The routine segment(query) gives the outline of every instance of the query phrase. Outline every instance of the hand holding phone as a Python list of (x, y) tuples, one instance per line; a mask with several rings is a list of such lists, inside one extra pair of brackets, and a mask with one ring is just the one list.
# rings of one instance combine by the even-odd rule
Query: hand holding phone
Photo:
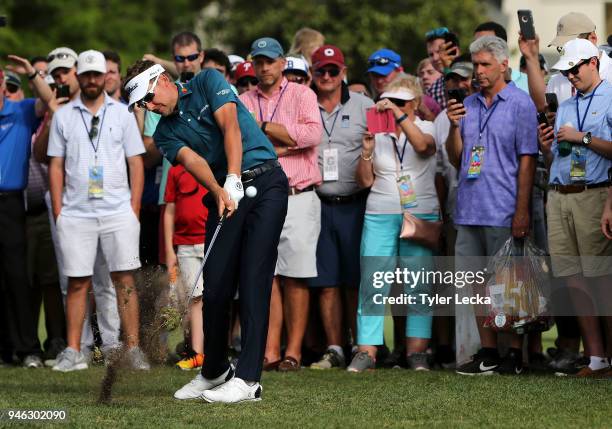
[(528, 40), (535, 40), (536, 36), (533, 18), (531, 10), (518, 10), (517, 15), (518, 13), (519, 24), (521, 33), (524, 38)]
[(60, 84), (56, 86), (56, 98), (68, 98), (69, 100), (70, 94), (70, 90), (68, 85)]
[(450, 89), (448, 90), (448, 94), (449, 100), (453, 99), (458, 103), (463, 104), (464, 101), (467, 96), (467, 92), (465, 89), (459, 88), (457, 89)]
[(368, 131), (371, 134), (395, 132), (395, 118), (393, 114), (392, 110), (377, 111), (376, 107), (373, 107), (366, 110), (366, 119)]
[(556, 93), (546, 93), (545, 95), (546, 101), (548, 108), (549, 112), (556, 113), (558, 109), (558, 99)]
[(547, 125), (549, 125), (548, 120), (548, 119), (545, 112), (539, 112), (537, 115), (538, 123), (541, 125), (549, 126)]

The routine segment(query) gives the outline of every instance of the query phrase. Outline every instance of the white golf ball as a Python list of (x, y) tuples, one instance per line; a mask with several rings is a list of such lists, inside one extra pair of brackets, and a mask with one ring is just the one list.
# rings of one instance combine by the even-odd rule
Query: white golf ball
[(245, 192), (247, 197), (252, 198), (254, 198), (257, 194), (257, 189), (253, 186), (249, 186), (246, 190)]

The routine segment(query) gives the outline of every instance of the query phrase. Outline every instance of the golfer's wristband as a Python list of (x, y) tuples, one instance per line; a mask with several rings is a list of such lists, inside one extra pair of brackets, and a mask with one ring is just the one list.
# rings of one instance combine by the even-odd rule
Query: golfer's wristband
[(396, 119), (396, 124), (399, 124), (408, 118), (408, 115), (404, 113), (403, 115)]
[(33, 74), (29, 75), (28, 76), (28, 80), (32, 81), (33, 80), (35, 79), (38, 74), (38, 73), (36, 70)]
[(268, 124), (267, 120), (266, 122), (265, 120), (264, 122), (262, 122), (261, 126), (261, 130), (265, 135), (266, 131), (266, 128)]

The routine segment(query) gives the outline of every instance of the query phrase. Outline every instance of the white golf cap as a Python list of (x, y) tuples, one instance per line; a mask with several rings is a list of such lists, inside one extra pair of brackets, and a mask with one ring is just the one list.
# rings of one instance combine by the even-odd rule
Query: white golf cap
[(569, 70), (582, 60), (584, 60), (599, 56), (599, 52), (596, 46), (591, 42), (585, 39), (572, 39), (563, 46), (561, 59), (551, 68), (558, 70)]
[(53, 50), (49, 53), (47, 58), (48, 64), (48, 73), (51, 74), (55, 69), (60, 68), (66, 68), (70, 69), (74, 66), (77, 60), (77, 55), (75, 51), (69, 48), (65, 47), (60, 47)]
[(227, 56), (230, 62), (232, 70), (234, 70), (237, 65), (241, 63), (245, 62), (245, 59), (239, 55), (231, 54)]
[(106, 61), (104, 56), (101, 52), (94, 50), (88, 50), (80, 53), (77, 59), (77, 75), (88, 72), (106, 73)]
[(144, 98), (148, 91), (150, 81), (165, 72), (165, 70), (160, 64), (156, 64), (132, 78), (125, 85), (125, 89), (129, 97), (128, 110), (132, 112), (136, 103)]
[(309, 68), (307, 63), (304, 58), (291, 56), (286, 58), (286, 65), (284, 71), (295, 72), (300, 73), (307, 77)]
[(380, 98), (390, 98), (402, 100), (407, 101), (414, 100), (416, 97), (414, 93), (410, 90), (406, 88), (400, 88), (389, 91), (386, 91), (381, 94)]

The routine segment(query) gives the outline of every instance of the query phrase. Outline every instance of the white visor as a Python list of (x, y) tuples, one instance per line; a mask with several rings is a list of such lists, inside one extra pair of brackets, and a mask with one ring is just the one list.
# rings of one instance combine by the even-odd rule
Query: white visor
[(137, 75), (125, 84), (125, 89), (129, 97), (128, 110), (132, 112), (136, 103), (144, 98), (148, 91), (150, 81), (165, 72), (165, 70), (160, 64), (156, 64), (138, 75)]
[(398, 89), (391, 91), (385, 91), (380, 97), (381, 99), (385, 98), (389, 98), (402, 100), (407, 101), (413, 100), (416, 98), (414, 93), (410, 89), (401, 88), (403, 89)]

